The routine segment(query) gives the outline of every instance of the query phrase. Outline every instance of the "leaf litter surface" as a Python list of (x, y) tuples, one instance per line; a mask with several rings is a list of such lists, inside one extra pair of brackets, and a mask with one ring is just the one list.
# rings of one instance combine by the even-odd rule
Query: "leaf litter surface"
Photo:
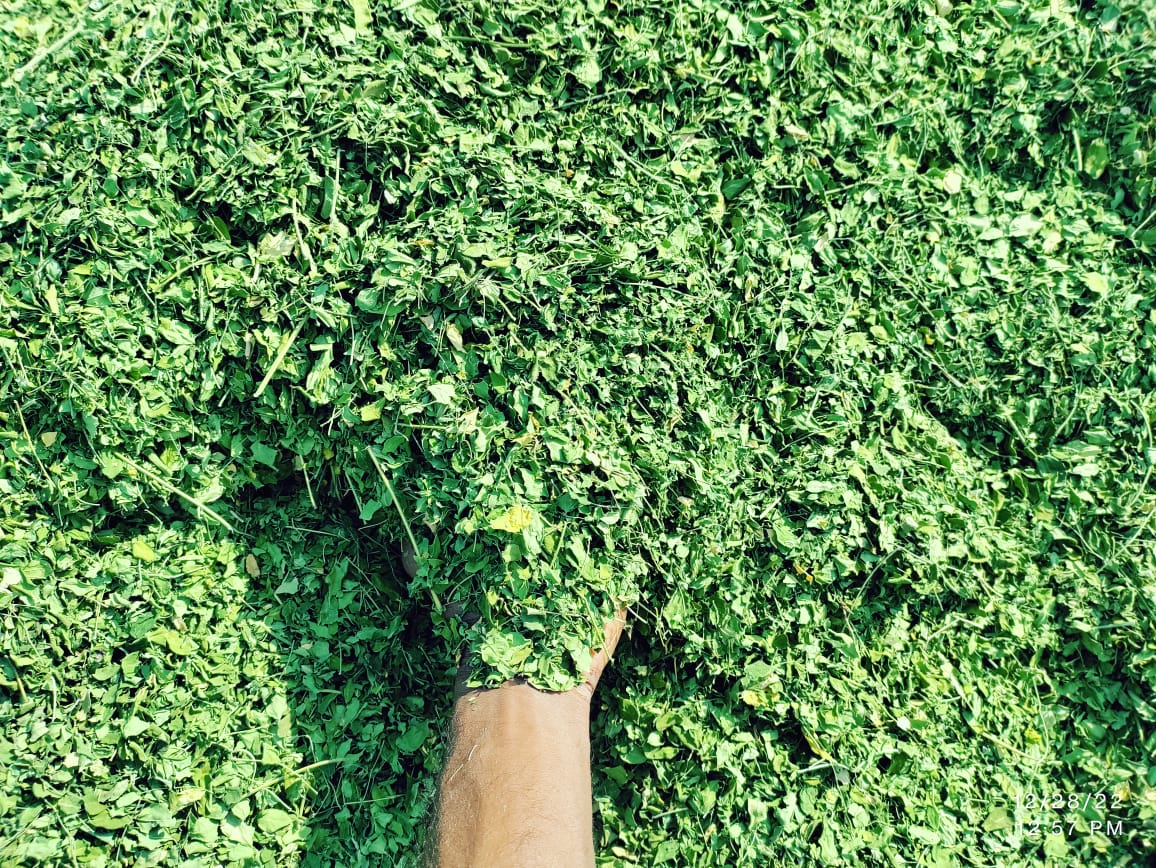
[[(601, 864), (1130, 865), (1156, 848), (1156, 466), (1155, 93), (1156, 10), (1147, 2), (912, 4), (575, 3), (223, 4), (11, 3), (0, 8), (0, 356), (0, 856), (7, 865), (415, 864), (427, 822), (457, 660), (488, 685), (519, 674), (550, 690), (574, 684), (614, 607), (629, 603), (633, 630), (603, 684), (593, 725), (597, 848)], [(420, 569), (409, 579), (398, 558), (411, 539)]]

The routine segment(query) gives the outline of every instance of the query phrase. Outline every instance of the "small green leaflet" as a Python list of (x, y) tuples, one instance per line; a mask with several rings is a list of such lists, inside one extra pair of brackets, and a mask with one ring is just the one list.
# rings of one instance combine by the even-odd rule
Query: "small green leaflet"
[(1110, 290), (1110, 286), (1107, 278), (1102, 274), (1095, 272), (1089, 272), (1084, 274), (1083, 281), (1090, 290), (1100, 296), (1106, 296)]
[(396, 743), (397, 748), (400, 752), (408, 754), (416, 751), (422, 746), (430, 735), (431, 731), (429, 724), (423, 720), (419, 720), (410, 724), (405, 731), (398, 739)]
[(428, 386), (428, 390), (433, 397), (435, 402), (446, 405), (452, 404), (456, 395), (456, 390), (453, 384), (445, 383), (439, 383)]
[(258, 828), (267, 833), (276, 833), (293, 825), (296, 819), (293, 815), (283, 810), (275, 808), (269, 808), (262, 811), (257, 821)]
[(1094, 179), (1100, 178), (1106, 170), (1109, 164), (1109, 152), (1107, 144), (1101, 139), (1097, 139), (1089, 145), (1084, 153), (1083, 162), (1083, 169)]
[(260, 463), (272, 468), (277, 466), (279, 455), (278, 450), (272, 448), (260, 442), (254, 442), (251, 446), (251, 451), (255, 460)]
[(157, 560), (158, 556), (154, 549), (143, 539), (134, 539), (131, 545), (133, 556), (139, 560), (147, 563), (151, 563)]
[(196, 343), (192, 330), (184, 324), (168, 318), (161, 318), (158, 330), (162, 337), (179, 346), (190, 346)]
[(575, 67), (573, 71), (574, 76), (579, 82), (588, 87), (592, 87), (600, 82), (602, 77), (602, 72), (597, 59), (594, 55), (588, 53)]
[(528, 658), (533, 648), (532, 643), (524, 636), (516, 632), (509, 632), (494, 628), (489, 631), (482, 642), (480, 653), (483, 661), (492, 666), (498, 666), (517, 667)]
[(355, 24), (355, 28), (359, 36), (365, 36), (370, 34), (372, 22), (372, 15), (368, 0), (350, 0), (354, 12)]
[(126, 209), (126, 213), (130, 221), (136, 226), (149, 229), (153, 229), (157, 227), (158, 221), (148, 208), (131, 206)]

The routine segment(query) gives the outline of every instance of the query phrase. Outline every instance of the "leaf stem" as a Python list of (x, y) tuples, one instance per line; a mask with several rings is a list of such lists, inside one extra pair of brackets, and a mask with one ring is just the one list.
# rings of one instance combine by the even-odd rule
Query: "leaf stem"
[[(50, 491), (55, 491), (56, 487), (52, 477), (49, 473), (39, 456), (38, 452), (27, 425), (19, 403), (14, 401), (13, 404), (20, 422), (21, 428), (27, 441), (33, 457), (45, 479)], [(14, 379), (16, 375), (16, 371), (5, 350), (3, 354), (6, 363), (12, 372)], [(17, 360), (20, 364), (22, 370), (24, 370), (23, 362), (17, 354)], [(25, 369), (25, 376), (27, 379), (27, 373)]]
[(199, 513), (205, 513), (210, 518), (224, 527), (232, 533), (237, 534), (237, 529), (202, 501), (178, 489), (169, 482), (126, 456), (122, 455), (119, 459), (146, 477), (155, 484), (172, 494), (177, 496), (195, 507)]
[(260, 397), (276, 372), (280, 367), (300, 332), (304, 324), (304, 319), (294, 329), (290, 334), (283, 339), (273, 362), (253, 396), (255, 398)]
[(417, 542), (409, 522), (394, 489), (372, 450), (367, 446), (365, 450), (390, 494), (392, 500), (401, 520), (415, 558), (417, 558), (419, 553)]
[[(29, 74), (35, 71), (43, 61), (57, 54), (63, 49), (75, 38), (84, 32), (92, 22), (88, 20), (84, 20), (78, 23), (49, 46), (40, 51), (21, 67), (13, 72), (5, 82), (4, 86), (7, 90), (12, 84), (18, 84)], [(119, 5), (120, 0), (116, 0), (107, 9), (112, 9)]]

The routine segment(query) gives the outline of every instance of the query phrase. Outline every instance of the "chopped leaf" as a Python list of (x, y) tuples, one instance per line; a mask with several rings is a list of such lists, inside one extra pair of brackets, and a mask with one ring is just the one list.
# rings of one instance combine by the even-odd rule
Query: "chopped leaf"
[(453, 384), (445, 383), (439, 383), (428, 386), (428, 391), (434, 397), (435, 402), (446, 405), (452, 404), (456, 396), (456, 390)]
[(400, 752), (407, 754), (417, 751), (429, 737), (431, 733), (430, 727), (426, 721), (416, 721), (409, 726), (397, 740), (397, 747)]
[(491, 529), (503, 531), (510, 533), (520, 533), (533, 523), (536, 514), (530, 509), (522, 505), (513, 505), (491, 520), (489, 525)]

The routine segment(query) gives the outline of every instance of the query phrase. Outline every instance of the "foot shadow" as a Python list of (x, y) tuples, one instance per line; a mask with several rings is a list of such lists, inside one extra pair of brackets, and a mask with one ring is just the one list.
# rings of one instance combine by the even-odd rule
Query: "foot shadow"
[(250, 540), (244, 561), (249, 578), (246, 602), (251, 618), (277, 648), (281, 662), (279, 691), (284, 695), (286, 712), (277, 735), (300, 758), (297, 768), (284, 770), (282, 791), (269, 796), (304, 819), (297, 838), (300, 866), (417, 865), (424, 842), (436, 777), (444, 755), (443, 735), (450, 717), (455, 663), (450, 649), (434, 636), (425, 600), (410, 598), (398, 547), (380, 527), (361, 521), (354, 508), (333, 502), (313, 504), (306, 490), (254, 493), (246, 508)]

